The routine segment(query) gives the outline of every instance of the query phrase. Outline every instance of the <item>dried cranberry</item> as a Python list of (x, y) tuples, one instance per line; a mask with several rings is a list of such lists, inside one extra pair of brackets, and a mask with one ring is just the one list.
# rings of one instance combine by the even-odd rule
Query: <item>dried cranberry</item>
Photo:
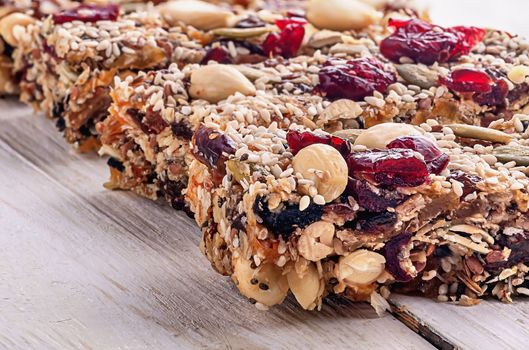
[(476, 184), (482, 181), (482, 178), (478, 176), (465, 173), (459, 170), (454, 170), (456, 171), (452, 171), (448, 177), (448, 179), (453, 179), (463, 184), (463, 197), (467, 196), (476, 190)]
[(327, 134), (318, 134), (311, 132), (303, 132), (295, 130), (290, 130), (287, 134), (287, 141), (291, 152), (295, 155), (302, 149), (310, 145), (315, 144), (324, 144), (332, 146), (336, 149), (345, 157), (350, 154), (351, 150), (351, 146), (350, 142), (346, 140), (339, 137), (334, 136)]
[(149, 108), (147, 112), (143, 112), (137, 109), (130, 108), (132, 109), (128, 109), (126, 113), (134, 120), (144, 133), (151, 134), (158, 134), (162, 132), (169, 125), (162, 117), (160, 113), (156, 112)]
[(233, 154), (235, 150), (230, 141), (226, 136), (204, 126), (200, 126), (193, 136), (194, 142), (194, 153), (199, 161), (211, 168), (222, 168), (224, 158), (223, 154)]
[(509, 92), (508, 84), (501, 78), (497, 79), (493, 77), (486, 72), (481, 70), (471, 69), (458, 69), (453, 71), (448, 76), (439, 78), (440, 83), (448, 87), (450, 90), (461, 93), (471, 93), (474, 101), (479, 104), (482, 105), (496, 106), (505, 104), (505, 100)]
[(376, 184), (392, 187), (413, 187), (421, 185), (427, 181), (429, 174), (426, 163), (421, 160), (416, 158), (412, 150), (402, 149), (390, 149), (381, 151), (372, 151), (352, 153), (347, 159), (349, 170), (349, 175), (354, 178), (361, 180), (367, 180)]
[(391, 71), (387, 71), (382, 63), (374, 58), (362, 58), (335, 64), (329, 63), (319, 71), (319, 79), (320, 82), (315, 90), (333, 101), (342, 98), (350, 99), (358, 101), (372, 95), (374, 91), (385, 93), (389, 85), (397, 81), (396, 74)]
[(386, 243), (382, 251), (382, 253), (386, 259), (386, 270), (394, 277), (397, 282), (409, 282), (414, 278), (409, 273), (402, 268), (400, 258), (402, 252), (409, 243), (413, 234), (408, 233), (404, 233), (395, 237)]
[(398, 192), (385, 189), (374, 189), (369, 183), (349, 177), (348, 185), (345, 194), (352, 195), (360, 206), (370, 212), (382, 212), (386, 211), (388, 207), (396, 207), (403, 199), (403, 195), (399, 194)]
[(216, 47), (208, 50), (206, 54), (200, 63), (200, 64), (204, 65), (211, 61), (216, 61), (217, 63), (226, 64), (230, 64), (234, 63), (233, 59), (228, 51), (228, 50), (223, 47)]
[(382, 41), (380, 45), (381, 53), (387, 58), (395, 62), (399, 62), (402, 57), (406, 57), (410, 58), (416, 62), (430, 65), (436, 62), (447, 62), (469, 53), (474, 46), (483, 39), (486, 34), (484, 29), (473, 27), (459, 27), (445, 28), (428, 23), (418, 19), (404, 20), (397, 20), (391, 19), (388, 24), (396, 29), (394, 33)]
[(273, 211), (269, 210), (267, 202), (264, 197), (257, 197), (253, 209), (256, 214), (263, 220), (263, 224), (274, 233), (281, 234), (286, 240), (298, 227), (303, 228), (319, 220), (323, 214), (323, 206), (312, 204), (303, 211), (299, 211), (299, 205), (291, 204), (286, 204)]
[(63, 24), (69, 22), (75, 21), (88, 22), (95, 22), (105, 20), (111, 21), (115, 21), (118, 17), (119, 13), (119, 9), (118, 5), (108, 5), (104, 6), (90, 5), (81, 5), (73, 9), (65, 10), (60, 12), (53, 15), (53, 20), (55, 24)]
[(425, 137), (410, 136), (408, 137), (401, 137), (394, 140), (387, 145), (388, 149), (400, 148), (403, 149), (410, 149), (419, 153), (423, 156), (429, 172), (439, 175), (447, 166), (449, 162), (449, 158), (447, 154), (443, 153), (434, 143)]
[(293, 57), (297, 52), (301, 46), (305, 33), (304, 26), (306, 22), (304, 19), (296, 18), (292, 18), (288, 19), (281, 19), (276, 21), (276, 26), (280, 28), (280, 32), (269, 33), (262, 45), (262, 48), (265, 54), (270, 57), (277, 56), (281, 56), (287, 58)]

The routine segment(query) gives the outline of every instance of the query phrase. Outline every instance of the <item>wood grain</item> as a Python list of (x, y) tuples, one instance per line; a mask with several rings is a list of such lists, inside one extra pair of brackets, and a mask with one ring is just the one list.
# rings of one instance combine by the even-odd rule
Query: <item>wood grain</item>
[(31, 114), (28, 109), (12, 101), (0, 101), (0, 216), (0, 349), (130, 349), (216, 348), (221, 349), (299, 348), (426, 349), (433, 347), (390, 315), (378, 319), (368, 305), (333, 299), (324, 305), (322, 312), (302, 312), (290, 298), (284, 305), (267, 312), (260, 312), (240, 296), (227, 279), (214, 273), (197, 248), (199, 233), (190, 219), (164, 205), (159, 205), (127, 193), (106, 191), (102, 187), (107, 170), (103, 160), (91, 155), (79, 155), (63, 142), (49, 120)]

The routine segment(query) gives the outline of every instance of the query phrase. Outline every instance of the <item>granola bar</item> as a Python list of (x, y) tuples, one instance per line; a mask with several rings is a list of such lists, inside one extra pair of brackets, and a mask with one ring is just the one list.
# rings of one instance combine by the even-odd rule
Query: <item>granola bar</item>
[(288, 130), (242, 125), (235, 121), (222, 126), (207, 122), (196, 131), (193, 138), (194, 159), (189, 170), (190, 177), (186, 197), (203, 232), (202, 250), (217, 271), (231, 277), (241, 293), (262, 308), (281, 303), (290, 290), (305, 309), (318, 308), (326, 294), (339, 294), (355, 300), (368, 300), (378, 308), (385, 305), (378, 292), (386, 298), (395, 282), (403, 290), (439, 296), (439, 300), (458, 300), (466, 305), (485, 295), (495, 295), (506, 301), (516, 294), (525, 294), (528, 256), (525, 229), (528, 225), (529, 181), (527, 177), (527, 140), (511, 125), (509, 134), (495, 129), (455, 124), (442, 127), (434, 120), (428, 120), (425, 128), (399, 124), (383, 124), (364, 130), (341, 131), (343, 138), (294, 126)]
[(203, 49), (196, 41), (192, 40), (178, 28), (168, 28), (157, 13), (139, 12), (120, 16), (117, 6), (96, 7), (83, 5), (74, 9), (54, 15), (27, 27), (17, 54), (17, 68), (24, 73), (21, 84), (21, 98), (24, 102), (32, 104), (37, 110), (44, 110), (48, 116), (56, 118), (58, 127), (63, 130), (67, 140), (72, 143), (84, 143), (84, 148), (90, 148), (95, 142), (96, 138), (94, 132), (95, 123), (105, 117), (110, 103), (109, 90), (115, 76), (125, 76), (139, 69), (163, 67), (172, 62), (191, 62), (200, 60), (203, 55)]

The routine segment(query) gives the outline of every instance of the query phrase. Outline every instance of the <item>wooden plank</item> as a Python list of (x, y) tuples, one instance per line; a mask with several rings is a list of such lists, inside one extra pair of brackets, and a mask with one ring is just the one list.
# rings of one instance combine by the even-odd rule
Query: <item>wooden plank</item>
[(451, 349), (453, 344), (462, 349), (526, 349), (529, 338), (529, 301), (525, 299), (517, 299), (515, 304), (506, 304), (493, 300), (484, 300), (478, 305), (471, 307), (465, 307), (447, 303), (441, 303), (431, 300), (427, 300), (410, 296), (394, 295), (391, 301), (402, 310), (395, 310), (398, 317), (412, 328), (422, 331), (424, 336), (440, 348)]
[(335, 300), (326, 303), (321, 312), (304, 312), (297, 307), (292, 299), (268, 312), (259, 311), (241, 297), (227, 279), (214, 273), (198, 250), (199, 233), (192, 221), (179, 212), (127, 193), (106, 191), (101, 187), (107, 172), (104, 161), (93, 155), (79, 155), (62, 141), (50, 122), (41, 117), (30, 115), (29, 110), (11, 101), (0, 101), (0, 188), (0, 348), (71, 348), (104, 349), (138, 348), (142, 349), (211, 348), (349, 348), (428, 349), (432, 346), (390, 315), (378, 319), (368, 305)]

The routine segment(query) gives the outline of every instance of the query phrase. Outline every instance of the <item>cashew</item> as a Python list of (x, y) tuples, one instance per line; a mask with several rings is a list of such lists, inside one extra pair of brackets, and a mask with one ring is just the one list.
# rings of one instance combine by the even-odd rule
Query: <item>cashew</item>
[(295, 172), (299, 172), (306, 179), (312, 180), (320, 195), (324, 197), (326, 204), (339, 197), (344, 191), (347, 185), (348, 179), (348, 167), (343, 157), (337, 150), (330, 146), (322, 144), (314, 144), (300, 150), (293, 159), (292, 164)]
[(236, 15), (218, 6), (201, 1), (195, 0), (180, 0), (178, 1), (170, 1), (158, 6), (160, 12), (164, 19), (172, 26), (176, 26), (181, 22), (201, 30), (209, 30), (219, 28), (228, 27), (230, 20)]
[(315, 26), (321, 29), (326, 29), (339, 31), (352, 30), (356, 30), (364, 28), (381, 20), (382, 14), (369, 5), (357, 0), (310, 0), (307, 5), (307, 19)]
[(241, 73), (236, 69), (228, 65), (216, 64), (203, 66), (195, 70), (191, 75), (189, 91), (192, 97), (199, 99), (204, 99), (212, 103), (218, 102), (238, 92), (244, 95), (254, 95), (256, 92), (255, 86)]
[(337, 275), (339, 279), (349, 285), (357, 286), (358, 285), (368, 285), (377, 280), (378, 277), (384, 272), (386, 259), (382, 255), (375, 252), (364, 249), (359, 249), (348, 255), (340, 258), (337, 268)]
[(355, 145), (363, 145), (370, 149), (385, 149), (387, 144), (400, 137), (409, 136), (421, 136), (425, 132), (413, 126), (407, 124), (393, 123), (383, 123), (371, 127), (364, 132), (361, 133), (354, 142)]
[(244, 296), (267, 306), (271, 306), (282, 303), (288, 293), (289, 288), (286, 276), (282, 275), (282, 270), (274, 264), (265, 264), (260, 266), (256, 269), (252, 269), (250, 261), (240, 257), (233, 260), (233, 273), (232, 278), (240, 291)]
[(298, 241), (298, 252), (306, 259), (312, 261), (319, 261), (324, 258), (333, 253), (333, 239), (335, 231), (334, 225), (331, 223), (323, 221), (319, 221), (310, 225), (304, 229)]
[(297, 271), (293, 269), (287, 274), (287, 278), (289, 287), (299, 304), (306, 310), (313, 310), (318, 304), (321, 299), (324, 290), (323, 282), (320, 278), (318, 271), (314, 263), (311, 263), (307, 268), (302, 275), (299, 275)]
[(0, 19), (0, 34), (7, 43), (12, 46), (17, 46), (17, 40), (14, 35), (13, 30), (18, 26), (24, 27), (34, 22), (36, 20), (30, 16), (20, 13), (16, 12), (8, 15)]

